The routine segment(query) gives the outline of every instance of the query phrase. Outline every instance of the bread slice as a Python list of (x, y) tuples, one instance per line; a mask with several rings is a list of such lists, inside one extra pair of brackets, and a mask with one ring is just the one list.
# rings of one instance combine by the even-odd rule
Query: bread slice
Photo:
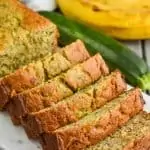
[(0, 0), (0, 54), (0, 77), (1, 77), (12, 72), (13, 72), (21, 66), (25, 65), (29, 63), (34, 60), (41, 58), (49, 53), (53, 53), (57, 46), (58, 32), (56, 25), (55, 25), (47, 19), (41, 16), (37, 13), (28, 8), (23, 4), (17, 0)]
[(70, 96), (71, 95), (78, 90), (78, 89), (83, 88), (89, 85), (100, 78), (102, 76), (108, 75), (109, 71), (107, 66), (102, 58), (99, 54), (97, 54), (81, 64), (79, 64), (70, 69), (65, 73), (60, 75), (53, 79), (41, 85), (30, 90), (28, 90), (13, 97), (13, 98), (8, 106), (8, 108), (9, 112), (12, 117), (17, 119), (19, 117), (24, 116), (29, 113), (38, 111), (54, 104), (66, 97)]
[(25, 90), (32, 88), (46, 81), (67, 70), (73, 66), (86, 60), (90, 57), (90, 56), (83, 43), (79, 40), (77, 40), (77, 41), (59, 50), (59, 52), (55, 53), (56, 54), (46, 56), (42, 59), (17, 70), (15, 72), (0, 79), (0, 108), (2, 109), (9, 102), (10, 98), (19, 93), (24, 91)]
[(41, 111), (29, 114), (27, 117), (23, 118), (23, 124), (26, 130), (29, 137), (30, 138), (35, 138), (39, 136), (41, 134), (45, 132), (51, 132), (61, 127), (74, 122), (80, 119), (88, 114), (93, 111), (102, 106), (107, 102), (116, 97), (120, 94), (126, 90), (126, 84), (120, 72), (119, 71), (115, 71), (108, 76), (102, 78), (94, 84), (90, 86), (85, 89), (78, 92), (72, 96), (67, 98), (53, 106), (42, 110)]
[(87, 150), (149, 150), (150, 148), (150, 115), (149, 113), (141, 112), (127, 123), (127, 124), (120, 129), (117, 130), (114, 134), (102, 141), (97, 144), (86, 149)]
[(133, 89), (129, 91), (120, 96), (116, 99), (110, 102), (104, 106), (100, 109), (93, 112), (77, 122), (58, 129), (56, 130), (52, 133), (46, 133), (41, 136), (41, 142), (45, 150), (60, 150), (58, 149), (64, 150), (68, 149), (75, 150), (83, 149), (87, 147), (88, 146), (95, 144), (99, 141), (104, 139), (107, 136), (111, 134), (119, 127), (120, 127), (126, 123), (127, 121), (141, 110), (142, 110), (144, 102), (142, 98), (142, 95), (139, 89)]

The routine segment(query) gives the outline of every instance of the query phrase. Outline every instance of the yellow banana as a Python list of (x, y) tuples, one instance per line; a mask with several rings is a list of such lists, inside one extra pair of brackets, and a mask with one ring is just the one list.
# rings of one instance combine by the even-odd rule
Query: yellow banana
[(150, 39), (150, 28), (148, 27), (144, 27), (140, 28), (142, 27), (132, 28), (106, 28), (102, 27), (101, 30), (102, 30), (106, 33), (117, 39), (128, 40), (139, 40)]
[[(114, 3), (112, 3), (112, 0), (104, 0), (108, 2), (107, 3), (108, 4), (100, 3), (105, 1), (103, 0), (57, 0), (58, 4), (65, 15), (69, 17), (81, 20), (89, 24), (97, 26), (109, 26), (123, 28), (128, 28), (144, 26), (150, 26), (150, 0), (118, 0), (114, 0)], [(119, 2), (120, 6), (120, 9), (114, 5), (111, 8), (111, 5)], [(136, 7), (130, 8), (135, 5), (135, 1), (137, 1), (137, 5), (139, 2), (141, 5), (141, 9), (139, 5), (134, 6)], [(133, 4), (131, 6), (129, 5), (132, 1)], [(123, 5), (120, 4), (123, 3)]]
[(82, 22), (98, 29), (102, 29), (109, 34), (117, 38), (124, 39), (143, 39), (150, 38), (150, 0), (57, 0), (59, 6), (63, 13), (68, 17)]

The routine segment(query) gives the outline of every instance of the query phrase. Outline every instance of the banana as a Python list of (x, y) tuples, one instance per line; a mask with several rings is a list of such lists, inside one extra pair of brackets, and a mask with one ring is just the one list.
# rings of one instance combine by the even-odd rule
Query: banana
[(102, 30), (109, 35), (110, 35), (115, 38), (117, 39), (126, 40), (141, 40), (141, 39), (143, 40), (150, 39), (150, 27), (143, 27), (127, 28), (103, 28), (105, 27), (101, 28), (101, 30)]
[(103, 30), (114, 37), (121, 39), (145, 39), (150, 38), (150, 7), (150, 0), (119, 0), (57, 0), (57, 2), (61, 10), (67, 17), (77, 20), (86, 24), (92, 27)]

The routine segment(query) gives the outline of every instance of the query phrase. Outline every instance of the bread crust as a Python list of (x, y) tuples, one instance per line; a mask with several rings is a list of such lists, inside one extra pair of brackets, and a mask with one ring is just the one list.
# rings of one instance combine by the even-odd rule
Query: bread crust
[[(109, 74), (109, 70), (106, 64), (104, 66), (104, 61), (99, 54), (98, 54), (85, 61), (84, 63), (76, 65), (76, 66), (70, 69), (65, 73), (56, 77), (55, 79), (51, 80), (43, 85), (30, 90), (26, 91), (15, 96), (13, 98), (10, 103), (8, 107), (10, 115), (19, 119), (22, 116), (24, 116), (28, 114), (28, 113), (35, 112), (50, 106), (55, 103), (56, 103), (66, 97), (71, 95), (80, 88), (83, 88), (89, 85), (100, 78), (101, 76), (105, 76)], [(89, 73), (92, 67), (94, 73)]]
[(123, 150), (150, 150), (150, 132), (148, 133), (144, 136), (131, 142), (127, 145), (125, 147)]
[[(10, 74), (10, 77), (8, 74), (19, 68), (24, 65), (28, 64), (32, 61), (37, 60), (41, 57), (44, 57), (46, 54), (54, 52), (54, 51), (57, 46), (57, 41), (59, 34), (56, 25), (44, 17), (41, 16), (37, 13), (27, 7), (23, 4), (17, 0), (1, 0), (0, 3), (1, 10), (0, 11), (1, 24), (0, 47), (0, 65), (1, 69), (0, 73), (0, 77), (7, 75), (4, 79), (0, 79), (0, 109), (2, 109), (6, 104), (8, 102), (11, 95), (13, 96), (16, 92), (21, 92), (28, 87), (28, 88), (32, 88), (34, 86), (41, 80), (37, 78), (36, 73), (32, 67), (30, 64), (29, 69), (25, 68), (17, 70), (15, 74)], [(46, 39), (43, 35), (47, 34)], [(41, 41), (44, 45), (38, 43)], [(16, 81), (21, 81), (19, 82)]]
[(120, 72), (119, 71), (115, 71), (110, 75), (101, 79), (98, 81), (93, 85), (83, 90), (78, 92), (72, 96), (55, 105), (54, 107), (50, 107), (34, 113), (28, 114), (27, 117), (23, 118), (23, 125), (27, 132), (28, 137), (31, 138), (36, 138), (41, 134), (45, 132), (51, 132), (61, 127), (71, 123), (75, 122), (83, 117), (89, 113), (101, 107), (109, 101), (118, 96), (125, 91), (127, 87), (125, 82)]
[(149, 150), (150, 146), (150, 113), (145, 112), (141, 111), (141, 112), (128, 121), (124, 126), (120, 128), (113, 134), (104, 139), (105, 140), (100, 141), (95, 145), (86, 148), (86, 150), (96, 150), (100, 149), (105, 150)]
[(13, 73), (2, 78), (1, 77), (0, 84), (0, 108), (2, 109), (8, 103), (11, 98), (17, 94), (22, 92), (28, 89), (30, 89), (42, 83), (48, 79), (46, 78), (50, 79), (54, 77), (62, 72), (67, 70), (73, 66), (74, 65), (82, 62), (88, 59), (90, 56), (83, 43), (79, 40), (77, 40), (77, 41), (61, 49), (60, 52), (50, 55), (47, 56), (41, 60), (37, 61), (17, 70)]
[(19, 68), (34, 61), (44, 57), (45, 56), (49, 53), (51, 53), (55, 52), (56, 48), (58, 45), (57, 40), (58, 42), (59, 33), (56, 25), (49, 20), (42, 16), (41, 16), (36, 12), (32, 10), (22, 3), (17, 0), (1, 0), (0, 3), (1, 11), (0, 9), (1, 27), (1, 35), (0, 44), (0, 68), (1, 66), (0, 77), (1, 77), (5, 76)]
[(10, 98), (17, 94), (18, 93), (22, 92), (26, 89), (31, 88), (39, 84), (43, 81), (44, 77), (44, 71), (42, 67), (42, 63), (40, 62), (38, 62), (39, 68), (41, 75), (39, 76), (37, 76), (37, 73), (34, 67), (36, 67), (32, 64), (28, 65), (28, 67), (24, 67), (20, 69), (18, 69), (15, 73), (11, 73), (11, 74), (2, 78), (1, 77), (0, 84), (0, 108), (2, 108), (9, 102)]
[(55, 25), (49, 20), (35, 12), (32, 9), (28, 8), (28, 7), (17, 0), (1, 0), (0, 4), (5, 4), (9, 6), (7, 7), (11, 7), (11, 11), (15, 13), (15, 12), (19, 13), (20, 17), (22, 20), (20, 26), (21, 26), (26, 29), (32, 31), (39, 31), (44, 29), (50, 26), (52, 26), (56, 27), (56, 25)]
[[(140, 111), (142, 110), (143, 106), (144, 103), (142, 97), (141, 99), (141, 95), (140, 90), (136, 89), (132, 91), (131, 91), (124, 100), (120, 102), (119, 104), (117, 100), (117, 104), (113, 109), (110, 104), (106, 105), (102, 108), (100, 113), (96, 112), (95, 111), (96, 120), (92, 119), (89, 120), (89, 118), (93, 118), (94, 116), (92, 115), (84, 118), (84, 120), (77, 122), (73, 124), (56, 130), (52, 133), (47, 133), (42, 135), (41, 140), (41, 145), (42, 143), (44, 149), (47, 150), (49, 149), (54, 150), (66, 150), (64, 149), (73, 150), (77, 150), (86, 148), (88, 146), (95, 144), (99, 141), (104, 139), (107, 136), (113, 133), (117, 128), (122, 126), (123, 125), (132, 117)], [(108, 109), (107, 108), (109, 109), (105, 112), (104, 109)]]

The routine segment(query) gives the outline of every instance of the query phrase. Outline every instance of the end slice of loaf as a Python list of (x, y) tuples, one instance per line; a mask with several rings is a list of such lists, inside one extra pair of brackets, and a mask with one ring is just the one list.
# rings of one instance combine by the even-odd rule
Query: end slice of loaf
[(77, 40), (77, 41), (59, 50), (61, 51), (56, 53), (55, 54), (46, 56), (42, 59), (36, 62), (30, 64), (26, 66), (15, 71), (15, 72), (0, 79), (0, 108), (2, 109), (9, 102), (10, 98), (17, 94), (26, 90), (34, 87), (49, 79), (50, 79), (63, 72), (67, 70), (73, 66), (79, 63), (83, 62), (89, 58), (90, 56), (83, 43), (79, 40)]
[(14, 71), (22, 66), (27, 64), (33, 61), (43, 57), (49, 53), (53, 53), (57, 46), (58, 32), (56, 25), (51, 22), (47, 19), (41, 16), (37, 13), (28, 8), (23, 4), (17, 0), (0, 0), (0, 44), (0, 77), (1, 77)]
[(85, 150), (149, 150), (150, 148), (150, 114), (145, 112), (142, 112), (140, 113), (129, 121), (126, 125), (119, 129), (112, 135), (104, 140), (95, 145), (88, 148)]
[(77, 122), (58, 129), (56, 130), (52, 133), (47, 133), (42, 135), (41, 138), (42, 144), (44, 149), (59, 150), (59, 149), (63, 150), (67, 149), (78, 150), (86, 148), (88, 146), (98, 143), (98, 141), (102, 140), (106, 137), (111, 134), (119, 127), (120, 127), (126, 123), (127, 121), (141, 110), (142, 110), (144, 102), (142, 98), (142, 95), (139, 89), (133, 89), (129, 91), (120, 96), (116, 99), (110, 102), (104, 106), (100, 109), (88, 115), (82, 119)]
[(92, 57), (83, 63), (77, 65), (70, 69), (65, 73), (60, 75), (53, 79), (45, 83), (44, 84), (30, 90), (28, 90), (13, 97), (13, 98), (8, 106), (8, 109), (11, 116), (17, 120), (18, 117), (24, 116), (28, 114), (29, 113), (38, 111), (47, 107), (51, 106), (64, 98), (71, 95), (79, 89), (87, 86), (99, 79), (101, 76), (105, 76), (109, 74), (109, 71), (107, 66), (102, 58), (99, 54), (96, 54), (96, 55)]
[(105, 103), (118, 96), (126, 90), (126, 84), (120, 72), (119, 71), (115, 71), (108, 76), (102, 78), (94, 84), (90, 86), (85, 89), (78, 92), (72, 96), (69, 97), (60, 102), (53, 106), (34, 113), (28, 114), (27, 117), (23, 118), (23, 124), (27, 132), (29, 138), (35, 138), (39, 136), (41, 134), (45, 132), (51, 132), (61, 127), (74, 122), (82, 118), (91, 112), (104, 105)]

